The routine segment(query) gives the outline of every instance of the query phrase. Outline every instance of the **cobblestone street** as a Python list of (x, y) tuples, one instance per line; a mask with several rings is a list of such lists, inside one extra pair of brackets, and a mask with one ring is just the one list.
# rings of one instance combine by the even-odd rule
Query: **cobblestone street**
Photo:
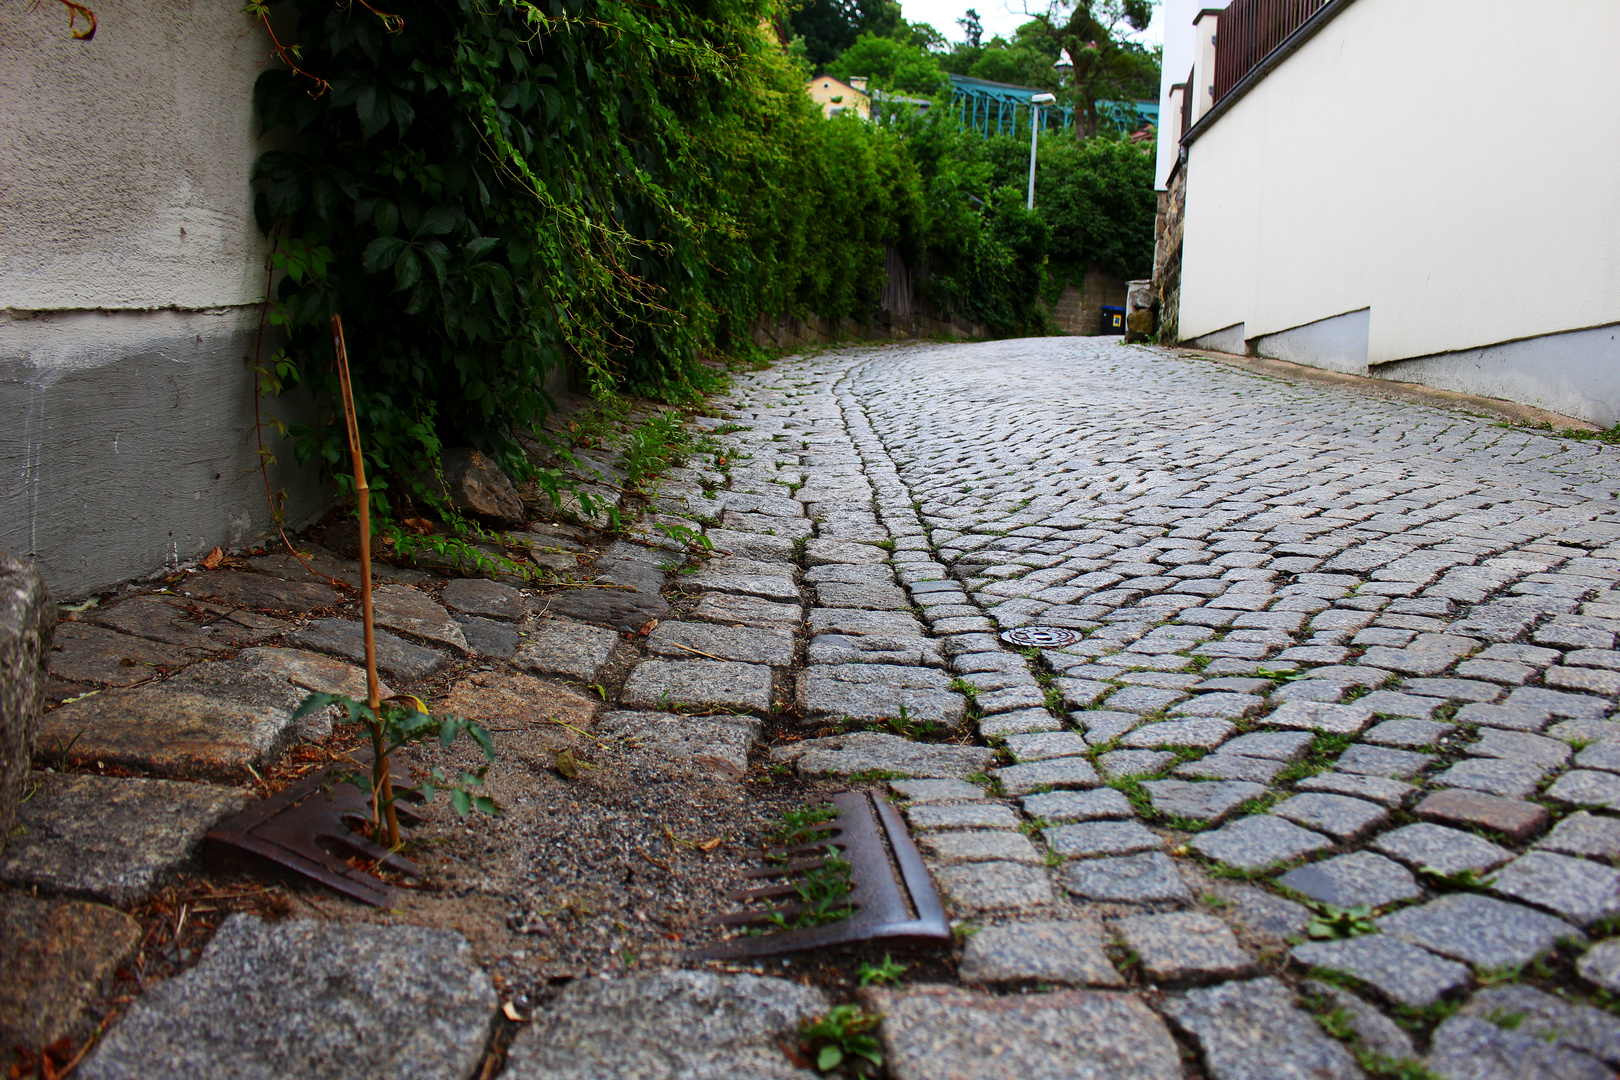
[[(836, 735), (774, 747), (773, 758), (823, 772), (890, 775), (954, 918), (975, 923), (958, 971), (968, 989), (877, 992), (895, 1077), (1180, 1076), (1185, 1065), (1217, 1080), (1357, 1076), (1412, 1059), (1445, 1078), (1607, 1077), (1620, 1062), (1620, 1021), (1582, 1003), (1620, 990), (1620, 940), (1605, 942), (1620, 914), (1620, 821), (1602, 811), (1620, 805), (1620, 726), (1610, 719), (1620, 687), (1620, 540), (1615, 449), (1334, 388), (1284, 382), (1146, 348), (1072, 339), (834, 351), (741, 380), (719, 428), (739, 451), (714, 544), (739, 559), (782, 558), (801, 535), (809, 635), (795, 700), (806, 726), (897, 717), (957, 734), (937, 748), (882, 734)], [(1074, 645), (1014, 651), (997, 633), (1030, 624), (1081, 632)], [(717, 561), (705, 574), (710, 588), (764, 596)], [(1122, 998), (1053, 989), (1129, 986)]]
[[(799, 1025), (850, 1004), (884, 1017), (876, 1030), (890, 1080), (1588, 1080), (1620, 1068), (1620, 726), (1619, 449), (1336, 385), (1292, 381), (1101, 338), (845, 347), (742, 375), (693, 419), (711, 440), (639, 494), (600, 440), (593, 493), (627, 510), (623, 532), (561, 522), (537, 499), (490, 550), (508, 570), (377, 562), (376, 642), (387, 687), (489, 727), (499, 752), (488, 786), (504, 816), (461, 820), (438, 799), (408, 833), (424, 877), (376, 908), (265, 871), (202, 858), (209, 829), (332, 764), (366, 736), (319, 713), (292, 719), (306, 692), (364, 693), (355, 533), (342, 513), (298, 542), (309, 566), (274, 548), (241, 551), (74, 604), (56, 634), (31, 790), (0, 863), (0, 934), (24, 953), (1, 1015), (37, 1047), (102, 1020), (79, 1075), (95, 1080), (153, 1075), (511, 1077), (527, 1080), (812, 1080)], [(789, 818), (847, 786), (878, 791), (902, 808), (954, 927), (956, 942), (894, 955), (906, 967), (864, 986), (855, 952), (708, 964), (688, 950), (715, 943), (714, 917)], [(402, 752), (412, 772), (477, 762), (431, 746)], [(285, 1017), (343, 1014), (314, 1036)]]

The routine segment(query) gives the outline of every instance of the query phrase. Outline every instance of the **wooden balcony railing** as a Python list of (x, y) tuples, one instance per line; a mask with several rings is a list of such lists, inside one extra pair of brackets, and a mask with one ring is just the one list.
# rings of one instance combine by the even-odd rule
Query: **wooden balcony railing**
[(1326, 4), (1328, 0), (1233, 0), (1219, 15), (1217, 27), (1216, 56), (1213, 86), (1213, 101), (1219, 102), (1291, 34)]

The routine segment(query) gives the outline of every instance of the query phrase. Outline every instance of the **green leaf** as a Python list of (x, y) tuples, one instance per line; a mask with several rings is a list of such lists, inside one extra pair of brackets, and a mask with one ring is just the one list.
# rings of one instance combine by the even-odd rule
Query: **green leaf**
[(452, 789), (450, 793), (453, 806), (458, 816), (465, 817), (471, 811), (473, 803), (470, 795), (465, 791), (458, 789)]
[(843, 1060), (843, 1052), (837, 1045), (824, 1045), (819, 1052), (816, 1063), (818, 1071), (828, 1072), (840, 1066)]
[(451, 232), (460, 221), (460, 214), (453, 208), (440, 205), (429, 209), (422, 217), (420, 222), (414, 231), (414, 235), (440, 235)]
[(391, 236), (382, 236), (372, 241), (365, 249), (362, 256), (362, 267), (369, 272), (375, 272), (384, 267), (393, 265), (397, 260), (401, 252), (408, 247), (405, 241)]
[(353, 700), (340, 695), (336, 695), (328, 693), (311, 693), (303, 700), (295, 710), (290, 719), (294, 722), (312, 713), (334, 704), (347, 703), (353, 705)]
[(421, 265), (414, 250), (406, 246), (400, 253), (395, 264), (396, 281), (394, 291), (402, 291), (416, 284), (421, 279)]

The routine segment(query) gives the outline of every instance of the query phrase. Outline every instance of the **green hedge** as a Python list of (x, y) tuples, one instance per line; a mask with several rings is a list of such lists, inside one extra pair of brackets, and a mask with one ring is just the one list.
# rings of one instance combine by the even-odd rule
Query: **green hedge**
[[(1042, 332), (1046, 252), (1068, 253), (1074, 243), (1044, 210), (1029, 216), (995, 148), (938, 116), (873, 126), (849, 117), (825, 119), (803, 93), (803, 75), (760, 26), (770, 7), (762, 0), (688, 0), (650, 4), (620, 0), (554, 0), (544, 9), (523, 1), (411, 0), (391, 6), (401, 30), (360, 5), (335, 11), (330, 0), (297, 0), (301, 70), (266, 72), (255, 89), (266, 129), (288, 124), (293, 148), (264, 154), (257, 169), (259, 222), (276, 243), (278, 319), (289, 333), (286, 349), (267, 366), (272, 390), (300, 383), (323, 395), (335, 390), (328, 316), (342, 313), (372, 471), (403, 476), (436, 457), (441, 446), (470, 442), (528, 475), (515, 435), (540, 423), (550, 404), (541, 387), (546, 370), (573, 363), (594, 387), (678, 397), (708, 384), (702, 357), (749, 350), (748, 325), (762, 315), (870, 316), (883, 285), (883, 248), (895, 245), (913, 266), (928, 262), (934, 296), (1002, 334)], [(342, 425), (297, 431), (299, 453), (342, 471)], [(1048, 161), (1109, 162), (1114, 151), (1050, 150)], [(1082, 244), (1114, 242), (1086, 232)]]

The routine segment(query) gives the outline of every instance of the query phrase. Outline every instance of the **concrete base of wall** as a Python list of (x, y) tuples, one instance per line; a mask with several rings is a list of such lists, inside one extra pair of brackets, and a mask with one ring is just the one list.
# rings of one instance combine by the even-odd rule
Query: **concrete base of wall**
[(1369, 371), (1378, 378), (1506, 399), (1609, 427), (1620, 422), (1620, 323), (1501, 343), (1481, 348), (1405, 359), (1373, 365)]
[[(33, 561), (57, 597), (72, 598), (202, 556), (213, 547), (251, 544), (274, 527), (259, 467), (251, 365), (260, 308), (256, 306), (203, 311), (64, 312), (0, 316), (0, 492), (0, 549)], [(314, 468), (296, 467), (291, 446), (266, 425), (263, 442), (276, 459), (268, 471), (272, 490), (286, 493), (285, 518), (299, 527), (328, 507), (331, 497)], [(272, 414), (289, 423), (308, 419), (308, 404), (290, 396), (261, 402), (266, 421)]]
[(1244, 355), (1247, 351), (1247, 344), (1244, 333), (1244, 323), (1240, 323), (1182, 342), (1186, 347), (1236, 355)]
[(1349, 374), (1367, 374), (1370, 309), (1364, 308), (1256, 338), (1250, 345), (1249, 351), (1256, 355)]

